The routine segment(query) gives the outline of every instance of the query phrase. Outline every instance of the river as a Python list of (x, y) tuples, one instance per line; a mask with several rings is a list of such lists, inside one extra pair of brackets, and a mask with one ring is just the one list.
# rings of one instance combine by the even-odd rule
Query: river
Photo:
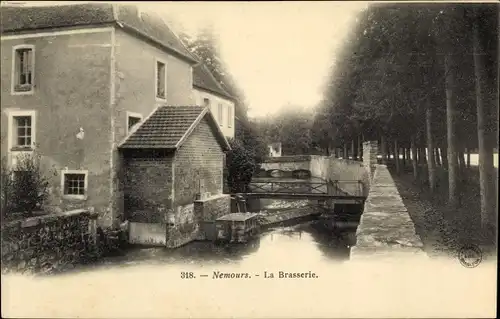
[(335, 235), (317, 226), (317, 222), (310, 220), (299, 224), (283, 226), (268, 230), (246, 245), (219, 246), (208, 242), (194, 242), (177, 249), (150, 248), (129, 250), (122, 256), (104, 258), (99, 264), (78, 268), (63, 274), (33, 278), (26, 276), (2, 275), (2, 315), (6, 317), (31, 317), (146, 318), (189, 317), (193, 318), (308, 317), (406, 317), (410, 313), (417, 317), (454, 317), (467, 312), (472, 318), (494, 311), (496, 284), (491, 278), (496, 274), (496, 263), (477, 271), (463, 267), (455, 260), (446, 263), (430, 264), (398, 261), (392, 264), (371, 262), (358, 263), (349, 261), (351, 231)]
[[(350, 247), (354, 245), (355, 228), (340, 229), (334, 232), (326, 228), (319, 222), (313, 218), (307, 218), (300, 222), (292, 221), (264, 231), (258, 236), (246, 244), (217, 244), (206, 241), (195, 241), (176, 249), (154, 248), (133, 248), (126, 250), (123, 255), (105, 258), (91, 268), (110, 267), (126, 267), (153, 264), (157, 265), (164, 264), (215, 264), (236, 265), (244, 268), (248, 265), (264, 265), (276, 256), (280, 256), (279, 262), (284, 264), (295, 263), (296, 256), (307, 256), (308, 260), (314, 264), (321, 263), (342, 262), (349, 259)], [(310, 205), (305, 201), (290, 201), (262, 200), (261, 211), (270, 213)], [(290, 252), (290, 254), (283, 254), (283, 252)]]

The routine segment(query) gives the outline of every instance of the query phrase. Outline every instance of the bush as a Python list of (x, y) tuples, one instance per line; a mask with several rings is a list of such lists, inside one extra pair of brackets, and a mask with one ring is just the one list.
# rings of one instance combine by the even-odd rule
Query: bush
[(2, 160), (2, 217), (9, 218), (8, 214), (17, 213), (21, 213), (29, 217), (34, 211), (41, 210), (49, 195), (49, 180), (45, 175), (40, 164), (40, 156), (36, 154), (23, 154), (18, 157), (16, 166), (9, 169), (5, 156)]
[(7, 162), (7, 158), (2, 156), (1, 165), (1, 217), (3, 221), (6, 218), (8, 214), (7, 212), (12, 212), (14, 207), (13, 206), (14, 202), (12, 196), (13, 191), (13, 187), (12, 174)]
[(229, 140), (232, 150), (227, 155), (226, 165), (227, 171), (227, 182), (231, 193), (245, 192), (257, 167), (256, 160), (255, 162), (254, 154), (243, 145), (242, 141), (235, 139)]

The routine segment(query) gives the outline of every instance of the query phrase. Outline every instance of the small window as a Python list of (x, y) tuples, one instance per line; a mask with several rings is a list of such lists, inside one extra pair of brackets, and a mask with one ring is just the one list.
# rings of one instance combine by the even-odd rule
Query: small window
[(232, 110), (233, 110), (231, 105), (228, 105), (227, 108), (228, 127), (231, 128), (232, 126), (233, 119)]
[(135, 113), (127, 112), (127, 133), (134, 129), (142, 120), (142, 115), (137, 113)]
[(24, 47), (16, 48), (14, 50), (14, 54), (13, 61), (14, 65), (13, 84), (13, 92), (30, 92), (33, 90), (34, 78), (34, 49), (32, 46), (28, 47), (22, 46)]
[(224, 105), (220, 104), (218, 106), (218, 119), (220, 126), (223, 126), (223, 106)]
[(165, 100), (166, 98), (166, 64), (160, 61), (156, 61), (156, 97), (159, 99)]
[(210, 107), (210, 100), (208, 98), (204, 98), (203, 101), (204, 108), (205, 107)]
[(86, 197), (87, 193), (87, 175), (86, 171), (64, 171), (62, 175), (63, 180), (62, 182), (63, 184), (64, 196), (75, 198), (80, 198), (82, 199)]

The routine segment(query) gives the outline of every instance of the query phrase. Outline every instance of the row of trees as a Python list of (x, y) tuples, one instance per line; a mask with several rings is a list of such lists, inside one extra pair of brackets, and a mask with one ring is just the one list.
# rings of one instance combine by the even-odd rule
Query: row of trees
[(479, 161), (481, 200), (481, 218), (484, 226), (496, 224), (496, 195), (495, 186), (496, 176), (493, 163), (493, 152), (498, 143), (498, 74), (498, 6), (493, 4), (428, 4), (422, 5), (380, 4), (371, 6), (358, 17), (358, 22), (331, 71), (330, 78), (325, 89), (324, 100), (316, 111), (312, 134), (317, 137), (316, 142), (324, 149), (354, 145), (354, 156), (361, 140), (379, 140), (384, 160), (391, 148), (398, 170), (400, 154), (407, 160), (412, 153), (414, 173), (418, 178), (418, 161), (426, 162), (429, 188), (436, 189), (436, 165), (443, 164), (447, 167), (449, 190), (449, 205), (459, 206), (459, 195), (458, 188), (460, 167), (465, 167), (464, 154), (473, 149), (479, 149)]

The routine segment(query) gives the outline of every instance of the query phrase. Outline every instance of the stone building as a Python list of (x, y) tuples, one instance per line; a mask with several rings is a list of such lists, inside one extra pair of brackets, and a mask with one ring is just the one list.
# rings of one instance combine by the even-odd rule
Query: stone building
[(230, 149), (229, 145), (208, 107), (178, 106), (161, 106), (129, 135), (119, 147), (124, 159), (125, 175), (123, 189), (125, 201), (125, 215), (130, 224), (130, 236), (132, 243), (149, 244), (158, 244), (175, 247), (197, 238), (203, 233), (203, 226), (213, 220), (210, 216), (218, 216), (229, 211), (229, 195), (223, 195), (223, 162), (224, 152)]
[[(99, 213), (99, 224), (103, 226), (116, 225), (126, 219), (125, 198), (127, 167), (125, 157), (118, 145), (129, 137), (147, 118), (156, 116), (163, 106), (183, 106), (196, 104), (193, 87), (193, 68), (198, 62), (162, 20), (153, 14), (142, 12), (134, 6), (108, 3), (93, 3), (38, 7), (4, 7), (1, 11), (1, 144), (2, 156), (6, 155), (10, 166), (14, 167), (19, 155), (39, 153), (44, 167), (57, 171), (57, 176), (51, 176), (49, 206), (63, 210), (89, 207)], [(194, 181), (190, 179), (189, 184), (179, 189), (176, 198), (188, 189), (195, 189)], [(200, 144), (198, 152), (203, 153), (210, 144)], [(182, 201), (183, 206), (193, 194), (189, 193)], [(212, 125), (213, 135), (218, 136), (219, 132)], [(194, 111), (203, 114), (198, 107)], [(178, 114), (174, 112), (172, 116), (177, 119)]]

